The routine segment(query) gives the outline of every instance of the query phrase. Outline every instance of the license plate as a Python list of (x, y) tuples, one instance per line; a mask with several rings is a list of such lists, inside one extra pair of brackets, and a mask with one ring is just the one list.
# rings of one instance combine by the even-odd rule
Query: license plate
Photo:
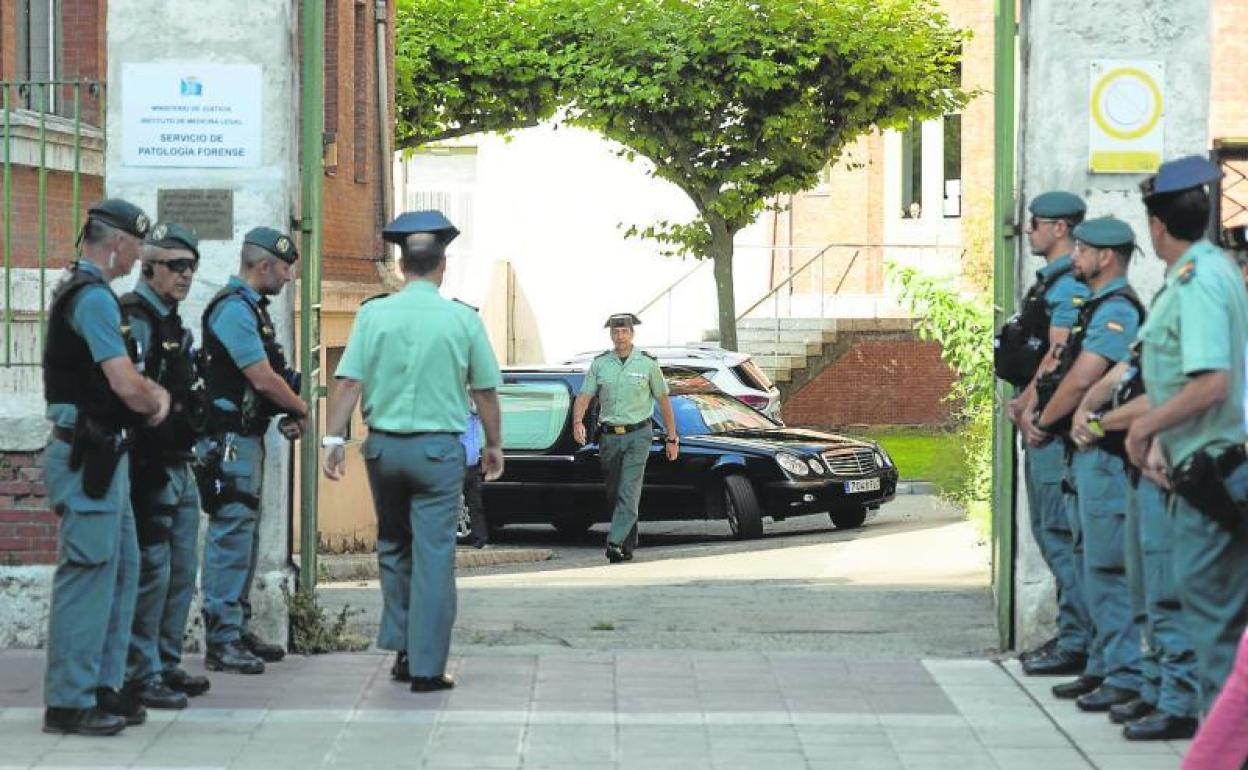
[(867, 479), (845, 481), (845, 490), (848, 494), (872, 491), (877, 491), (881, 489), (881, 480), (878, 478), (871, 478)]

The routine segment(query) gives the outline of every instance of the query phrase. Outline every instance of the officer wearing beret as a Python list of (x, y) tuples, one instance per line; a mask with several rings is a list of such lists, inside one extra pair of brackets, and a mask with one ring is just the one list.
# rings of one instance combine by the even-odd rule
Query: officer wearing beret
[(1243, 463), (1245, 379), (1245, 341), (1248, 337), (1248, 299), (1238, 267), (1204, 237), (1212, 207), (1205, 185), (1218, 179), (1220, 170), (1199, 155), (1168, 162), (1141, 185), (1154, 250), (1167, 266), (1164, 285), (1154, 299), (1150, 317), (1141, 332), (1143, 374), (1151, 408), (1132, 423), (1125, 445), (1131, 460), (1162, 486), (1171, 488), (1175, 577), (1196, 656), (1202, 706), (1208, 710), (1230, 671), (1238, 642), (1248, 620), (1248, 532), (1237, 509), (1248, 496), (1248, 464)]
[(141, 276), (134, 291), (120, 298), (143, 372), (170, 392), (173, 403), (169, 417), (157, 429), (140, 429), (131, 457), (131, 499), (136, 519), (140, 556), (139, 588), (128, 658), (126, 695), (151, 708), (177, 709), (186, 707), (188, 695), (200, 695), (210, 687), (206, 677), (193, 676), (181, 668), (182, 643), (198, 570), (200, 501), (190, 463), (198, 432), (202, 430), (205, 404), (198, 397), (202, 383), (194, 360), (193, 337), (178, 314), (178, 303), (187, 297), (199, 262), (198, 239), (187, 227), (174, 223), (161, 223), (150, 229), (144, 246)]
[[(1073, 481), (1075, 510), (1071, 521), (1077, 521), (1076, 543), (1082, 542), (1082, 579), (1094, 631), (1089, 666), (1081, 678), (1053, 689), (1058, 697), (1077, 698), (1077, 705), (1084, 711), (1103, 711), (1136, 698), (1142, 686), (1139, 633), (1132, 616), (1125, 575), (1123, 532), (1126, 509), (1127, 479), (1121, 461), (1098, 446), (1076, 446), (1070, 461), (1070, 477)], [(1072, 413), (1090, 388), (1115, 364), (1128, 358), (1129, 347), (1144, 316), (1143, 307), (1126, 281), (1127, 264), (1135, 249), (1134, 234), (1127, 223), (1109, 216), (1085, 221), (1075, 228), (1074, 273), (1091, 288), (1091, 296), (1081, 304), (1079, 317), (1062, 351), (1058, 366), (1037, 385), (1040, 414), (1026, 431), (1029, 443), (1036, 445), (1069, 432)]]
[(203, 602), (207, 647), (205, 666), (210, 670), (249, 674), (263, 673), (265, 661), (278, 661), (285, 655), (283, 647), (265, 642), (246, 628), (251, 612), (249, 593), (257, 560), (259, 514), (265, 453), (264, 436), (273, 417), (280, 414), (279, 431), (290, 441), (300, 437), (308, 411), (299, 394), (299, 377), (288, 364), (267, 309), (269, 296), (277, 295), (295, 276), (299, 254), (290, 236), (271, 228), (257, 226), (245, 235), (240, 256), (240, 271), (209, 303), (201, 317), (206, 358), (204, 376), (209, 406), (208, 436), (201, 446), (200, 492), (209, 523), (202, 578)]
[(637, 540), (638, 511), (645, 468), (653, 438), (651, 418), (655, 401), (659, 403), (668, 432), (664, 439), (667, 459), (676, 460), (679, 450), (679, 438), (668, 395), (668, 386), (656, 358), (633, 346), (634, 328), (641, 321), (631, 313), (618, 313), (609, 317), (604, 326), (610, 330), (613, 349), (602, 353), (593, 360), (574, 404), (573, 417), (574, 439), (583, 446), (588, 440), (585, 417), (590, 401), (596, 396), (599, 400), (600, 456), (605, 479), (607, 502), (612, 514), (605, 555), (611, 563), (631, 560)]
[[(1057, 588), (1058, 635), (1047, 643), (1020, 656), (1025, 672), (1032, 675), (1062, 675), (1084, 673), (1092, 628), (1075, 561), (1074, 539), (1061, 484), (1065, 471), (1064, 451), (1060, 442), (1050, 442), (1042, 446), (1027, 446), (1025, 461), (1025, 481), (1031, 515), (1031, 530), (1043, 557), (1054, 576)], [(1036, 280), (1026, 297), (1017, 323), (1026, 330), (1025, 339), (1019, 340), (1024, 347), (1047, 351), (1030, 376), (1030, 381), (1009, 404), (1009, 416), (1017, 424), (1030, 419), (1034, 409), (1035, 379), (1057, 366), (1057, 354), (1079, 316), (1076, 302), (1088, 296), (1087, 286), (1074, 278), (1071, 257), (1074, 248), (1073, 229), (1083, 221), (1087, 206), (1079, 196), (1063, 191), (1049, 191), (1035, 197), (1028, 206), (1031, 214), (1027, 232), (1031, 252), (1046, 259), (1046, 265), (1036, 272)], [(997, 357), (1008, 354), (998, 348)]]
[(161, 424), (171, 406), (168, 391), (140, 375), (132, 360), (121, 308), (107, 282), (131, 272), (150, 224), (140, 208), (121, 199), (107, 199), (91, 205), (79, 238), (81, 256), (55, 291), (48, 317), (43, 362), (47, 417), (53, 424), (53, 440), (44, 457), (50, 505), (60, 518), (58, 560), (54, 574), (47, 641), (44, 732), (109, 736), (144, 720), (145, 712), (121, 697), (138, 576), (138, 552), (129, 493), (128, 452), (136, 426)]
[(412, 692), (428, 692), (453, 688), (454, 680), (445, 673), (456, 608), (454, 573), (456, 524), (465, 469), (465, 451), (459, 437), (466, 431), (470, 392), (486, 436), (481, 460), (486, 481), (498, 478), (503, 470), (498, 395), (501, 373), (479, 316), (470, 306), (442, 298), (438, 291), (446, 270), (446, 247), (460, 232), (438, 211), (404, 213), (384, 229), (383, 238), (402, 247), (401, 267), (407, 283), (400, 292), (368, 301), (360, 307), (336, 374), (337, 383), (329, 405), (323, 472), (332, 480), (341, 479), (345, 471), (344, 433), (359, 399), (369, 434), (362, 448), (378, 521), (378, 560), (384, 607), (377, 646), (398, 652), (391, 676), (408, 682)]

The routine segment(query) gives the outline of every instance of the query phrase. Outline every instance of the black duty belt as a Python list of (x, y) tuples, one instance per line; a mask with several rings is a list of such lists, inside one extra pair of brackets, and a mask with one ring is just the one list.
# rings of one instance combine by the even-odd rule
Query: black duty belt
[(601, 426), (603, 434), (622, 435), (647, 427), (651, 424), (651, 420), (648, 418), (639, 422), (625, 425), (614, 425), (603, 423)]
[(459, 435), (449, 431), (425, 431), (403, 432), (384, 430), (370, 427), (368, 430), (370, 434), (374, 434), (397, 438), (408, 438), (431, 435)]
[(57, 425), (53, 427), (53, 437), (67, 444), (73, 445), (74, 440), (74, 429)]

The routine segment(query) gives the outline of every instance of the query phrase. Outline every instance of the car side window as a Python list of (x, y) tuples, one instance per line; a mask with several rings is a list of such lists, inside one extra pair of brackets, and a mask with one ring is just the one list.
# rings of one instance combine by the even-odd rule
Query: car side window
[(558, 440), (567, 422), (572, 400), (571, 395), (566, 384), (562, 382), (529, 382), (504, 384), (499, 389), (502, 418), (502, 442), (504, 450), (544, 451), (553, 446)]

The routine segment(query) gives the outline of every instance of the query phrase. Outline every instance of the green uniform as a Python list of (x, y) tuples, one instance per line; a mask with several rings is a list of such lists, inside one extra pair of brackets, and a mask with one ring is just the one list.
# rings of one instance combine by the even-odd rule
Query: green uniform
[[(1248, 337), (1248, 295), (1237, 267), (1212, 244), (1202, 240), (1192, 245), (1167, 271), (1165, 283), (1154, 300), (1149, 319), (1141, 330), (1143, 375), (1153, 409), (1172, 400), (1196, 373), (1225, 370), (1230, 376), (1230, 388), (1223, 402), (1158, 435), (1172, 468), (1205, 445), (1245, 442), (1245, 341)], [(1173, 555), (1175, 578), (1195, 651), (1203, 705), (1208, 709), (1230, 671), (1239, 638), (1248, 622), (1248, 535), (1228, 532), (1176, 494), (1172, 498), (1174, 538)], [(1227, 481), (1233, 495), (1241, 501), (1248, 497), (1248, 466), (1240, 466)]]
[(407, 654), (412, 677), (436, 677), (444, 674), (456, 608), (454, 576), (455, 525), (464, 474), (465, 452), (458, 436), (467, 428), (468, 389), (491, 390), (501, 385), (501, 373), (478, 314), (468, 306), (442, 298), (433, 282), (413, 280), (399, 293), (367, 302), (360, 309), (335, 376), (362, 382), (362, 411), (370, 432), (363, 449), (378, 522), (378, 559), (384, 606), (377, 646)]
[(598, 396), (599, 402), (599, 421), (602, 426), (600, 453), (606, 488), (607, 502), (612, 514), (608, 543), (620, 547), (625, 554), (631, 553), (636, 541), (636, 525), (645, 467), (653, 437), (650, 428), (655, 399), (668, 394), (668, 388), (657, 360), (649, 354), (636, 348), (623, 360), (613, 351), (607, 351), (593, 360), (580, 391), (582, 395)]

